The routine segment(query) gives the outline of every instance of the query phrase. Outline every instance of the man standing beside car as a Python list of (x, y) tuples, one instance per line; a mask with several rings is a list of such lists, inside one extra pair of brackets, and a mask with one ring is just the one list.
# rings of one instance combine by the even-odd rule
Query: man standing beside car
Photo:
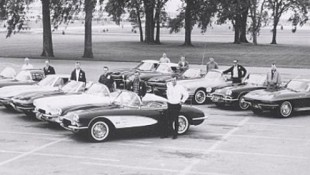
[(75, 64), (75, 69), (72, 71), (70, 80), (83, 82), (86, 83), (86, 77), (85, 73), (80, 67), (80, 62), (77, 61)]
[(270, 70), (267, 74), (266, 82), (267, 88), (269, 90), (275, 90), (279, 88), (281, 84), (281, 77), (278, 71), (277, 70), (275, 63), (272, 63), (271, 68), (271, 72)]
[(55, 70), (54, 67), (51, 66), (49, 60), (46, 60), (45, 63), (45, 67), (43, 69), (45, 76), (52, 74), (55, 74)]
[(183, 55), (182, 57), (181, 55), (180, 60), (178, 63), (179, 68), (181, 72), (185, 72), (188, 68), (189, 70), (189, 64), (187, 60), (186, 62), (186, 59)]
[(26, 70), (33, 69), (33, 65), (31, 64), (30, 63), (29, 57), (28, 59), (27, 56), (24, 60), (24, 63), (21, 69), (24, 70)]
[(161, 138), (164, 138), (168, 136), (171, 125), (174, 121), (173, 138), (174, 139), (176, 139), (178, 135), (179, 122), (178, 120), (180, 111), (182, 107), (182, 104), (186, 101), (189, 96), (188, 92), (187, 91), (184, 87), (176, 83), (176, 78), (174, 77), (171, 82), (167, 82), (167, 92), (168, 106), (167, 115), (163, 117), (161, 124), (162, 128)]
[(170, 59), (167, 57), (166, 53), (163, 53), (163, 55), (160, 59), (159, 62), (162, 63), (170, 63)]
[(136, 72), (135, 70), (134, 77), (133, 81), (128, 84), (128, 90), (135, 92), (135, 93), (139, 95), (138, 96), (142, 99), (142, 97), (144, 97), (146, 93), (146, 83), (142, 80), (140, 78), (140, 72), (137, 70)]
[(100, 83), (105, 85), (109, 88), (110, 92), (114, 92), (115, 90), (115, 86), (116, 88), (115, 82), (112, 76), (111, 77), (111, 73), (108, 73), (109, 69), (107, 66), (104, 66), (103, 69), (103, 73), (100, 77), (98, 81)]
[(224, 71), (223, 70), (223, 74), (231, 73), (232, 83), (241, 83), (243, 77), (244, 78), (246, 76), (247, 70), (242, 66), (238, 64), (238, 60), (234, 60), (233, 63), (235, 64), (228, 69)]

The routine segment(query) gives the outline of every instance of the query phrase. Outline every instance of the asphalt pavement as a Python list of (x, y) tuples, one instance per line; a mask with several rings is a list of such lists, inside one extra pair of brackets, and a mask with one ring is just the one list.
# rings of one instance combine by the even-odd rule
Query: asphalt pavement
[[(143, 174), (154, 175), (160, 174), (183, 175), (191, 174), (198, 175), (228, 175), (232, 174), (241, 175), (273, 175), (277, 174), (286, 175), (296, 174), (301, 175), (308, 175), (310, 171), (310, 129), (308, 125), (310, 121), (310, 112), (298, 113), (293, 118), (282, 119), (269, 114), (258, 116), (249, 111), (243, 111), (233, 110), (229, 108), (219, 109), (212, 104), (194, 106), (204, 111), (209, 118), (201, 125), (191, 127), (188, 133), (179, 137), (175, 140), (170, 138), (160, 139), (156, 131), (149, 129), (126, 130), (118, 133), (107, 142), (103, 143), (91, 143), (57, 126), (52, 126), (28, 117), (22, 114), (8, 111), (4, 107), (0, 107), (0, 174), (7, 175), (76, 174), (113, 174), (136, 175)], [(132, 67), (138, 63), (94, 62), (82, 61), (82, 67), (86, 72), (88, 80), (97, 81), (102, 66), (106, 65), (113, 69), (120, 67)], [(70, 73), (74, 66), (74, 61), (51, 61), (58, 73)], [(284, 77), (288, 79), (302, 74), (309, 75), (310, 71), (306, 69), (288, 69), (278, 68)], [(1, 58), (0, 70), (7, 66), (11, 66), (17, 69), (21, 67), (23, 60), (17, 59)], [(249, 72), (266, 73), (268, 68), (248, 68)], [(30, 60), (35, 67), (42, 67), (45, 60)], [(198, 68), (199, 65), (192, 65)]]

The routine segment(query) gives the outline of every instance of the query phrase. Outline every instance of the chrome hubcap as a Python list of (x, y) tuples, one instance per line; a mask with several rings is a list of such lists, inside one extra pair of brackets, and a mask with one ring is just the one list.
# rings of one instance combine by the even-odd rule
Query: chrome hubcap
[(205, 92), (204, 92), (201, 90), (197, 92), (195, 96), (195, 99), (197, 103), (203, 103), (205, 100), (206, 96)]
[(290, 104), (288, 103), (286, 103), (281, 106), (281, 111), (282, 115), (286, 116), (290, 115), (292, 108)]
[(249, 108), (249, 104), (245, 102), (244, 98), (241, 98), (239, 102), (239, 105), (241, 109), (245, 109), (244, 110)]
[(107, 135), (108, 133), (108, 129), (105, 123), (101, 122), (100, 123), (96, 123), (93, 127), (93, 137), (94, 135), (95, 139), (100, 140), (104, 139)]
[(186, 132), (186, 131), (188, 127), (188, 123), (187, 119), (183, 116), (179, 116), (178, 123), (179, 121), (178, 133), (181, 134), (185, 132)]

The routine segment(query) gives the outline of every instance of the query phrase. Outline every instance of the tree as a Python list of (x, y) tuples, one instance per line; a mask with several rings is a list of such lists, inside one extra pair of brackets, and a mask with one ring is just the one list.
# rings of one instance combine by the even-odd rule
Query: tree
[(247, 43), (248, 42), (246, 38), (247, 25), (247, 21), (249, 8), (249, 1), (247, 0), (220, 0), (220, 8), (218, 12), (218, 23), (222, 24), (227, 22), (225, 21), (230, 20), (232, 24), (234, 29), (234, 43), (239, 45), (242, 41), (243, 42)]
[(165, 11), (162, 11), (164, 6), (167, 2), (169, 0), (156, 0), (156, 5), (155, 16), (154, 20), (156, 24), (156, 37), (155, 42), (156, 44), (160, 44), (160, 29), (161, 23), (164, 18), (165, 21), (166, 14)]
[(43, 21), (42, 19), (43, 27), (43, 50), (41, 54), (41, 56), (54, 57), (53, 47), (52, 36), (51, 27), (50, 10), (50, 1), (48, 0), (41, 0), (42, 4), (42, 15)]
[(300, 12), (304, 14), (307, 14), (307, 10), (308, 0), (268, 0), (267, 7), (272, 11), (273, 25), (272, 34), (273, 32), (272, 40), (271, 44), (277, 44), (276, 38), (277, 36), (277, 27), (279, 22), (282, 15), (283, 14), (289, 10), (295, 10)]
[(263, 1), (257, 0), (250, 0), (250, 16), (252, 20), (252, 22), (251, 26), (249, 30), (250, 30), (253, 38), (253, 44), (256, 45), (257, 45), (257, 37), (259, 33), (261, 27), (264, 20), (265, 19), (267, 19), (268, 13), (269, 12), (264, 11), (264, 8), (267, 0), (261, 0)]
[(129, 10), (129, 20), (135, 28), (135, 26), (138, 26), (139, 30), (140, 38), (140, 42), (142, 42), (144, 41), (143, 32), (142, 23), (141, 19), (144, 15), (143, 10), (142, 0), (131, 0), (130, 2), (129, 0), (128, 6), (127, 6)]
[(179, 32), (181, 28), (185, 27), (185, 40), (183, 45), (186, 46), (192, 46), (191, 37), (192, 30), (195, 25), (198, 24), (198, 25), (202, 30), (202, 32), (206, 32), (207, 26), (211, 23), (211, 19), (215, 14), (217, 10), (217, 6), (218, 2), (215, 0), (183, 0), (183, 7), (181, 11), (176, 18), (172, 19), (169, 20), (170, 33), (175, 32)]

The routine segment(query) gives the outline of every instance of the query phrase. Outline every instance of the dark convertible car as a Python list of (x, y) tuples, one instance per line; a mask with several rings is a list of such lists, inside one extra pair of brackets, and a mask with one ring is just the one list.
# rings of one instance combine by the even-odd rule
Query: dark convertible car
[[(117, 129), (144, 127), (158, 125), (160, 119), (165, 115), (167, 108), (167, 104), (166, 100), (157, 100), (141, 101), (137, 94), (129, 91), (121, 91), (112, 104), (104, 107), (97, 107), (93, 106), (88, 108), (87, 107), (82, 110), (72, 111), (68, 113), (64, 116), (60, 117), (60, 123), (62, 127), (76, 133), (86, 133), (91, 141), (97, 142), (106, 141), (113, 131)], [(202, 123), (206, 117), (202, 111), (196, 108), (188, 106), (183, 106), (179, 118), (179, 134), (184, 134), (189, 129), (190, 125), (198, 125)]]
[(265, 90), (259, 90), (253, 91), (244, 96), (245, 101), (250, 105), (253, 112), (258, 114), (264, 111), (270, 111), (274, 112), (278, 115), (285, 118), (289, 117), (296, 111), (303, 111), (310, 110), (310, 79), (294, 79), (289, 81), (285, 87), (275, 91)]
[(211, 101), (217, 105), (219, 107), (228, 105), (236, 107), (243, 110), (247, 110), (249, 108), (249, 104), (248, 103), (244, 103), (244, 98), (242, 97), (251, 91), (262, 89), (266, 89), (265, 83), (266, 77), (266, 75), (262, 74), (250, 74), (249, 76), (243, 83), (237, 84), (232, 85), (224, 88), (215, 90), (215, 92), (211, 93)]

